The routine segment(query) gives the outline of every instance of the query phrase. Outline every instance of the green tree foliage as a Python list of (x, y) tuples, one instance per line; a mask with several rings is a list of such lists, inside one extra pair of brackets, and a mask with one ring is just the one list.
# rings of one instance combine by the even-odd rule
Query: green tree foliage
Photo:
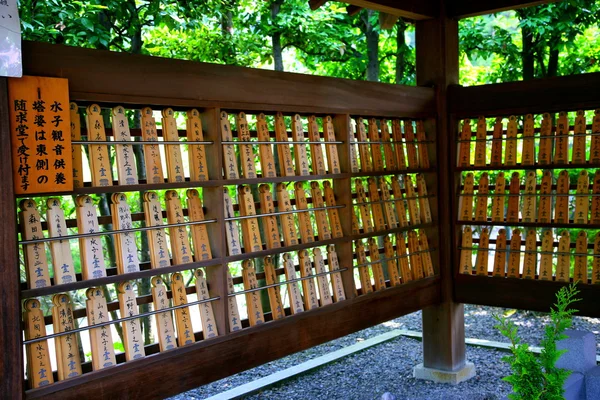
[(563, 386), (571, 371), (555, 367), (555, 365), (559, 358), (566, 350), (557, 350), (556, 342), (566, 338), (564, 331), (572, 326), (572, 316), (577, 310), (568, 308), (575, 302), (580, 300), (575, 297), (579, 292), (576, 282), (560, 289), (556, 294), (557, 304), (551, 310), (550, 317), (551, 321), (545, 328), (544, 337), (541, 342), (542, 350), (538, 359), (530, 350), (528, 343), (523, 343), (518, 336), (517, 326), (506, 316), (495, 315), (494, 317), (498, 322), (497, 329), (511, 341), (511, 355), (503, 358), (504, 361), (510, 364), (513, 374), (503, 379), (512, 385), (514, 393), (508, 396), (513, 400), (563, 400)]

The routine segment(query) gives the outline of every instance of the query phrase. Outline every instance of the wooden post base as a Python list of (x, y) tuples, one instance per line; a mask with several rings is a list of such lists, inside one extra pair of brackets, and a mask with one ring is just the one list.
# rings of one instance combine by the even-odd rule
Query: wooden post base
[(433, 368), (427, 368), (422, 363), (414, 367), (413, 372), (413, 377), (417, 379), (429, 380), (435, 383), (445, 383), (455, 385), (470, 379), (476, 376), (476, 370), (474, 364), (471, 362), (466, 362), (462, 368), (456, 371), (450, 371), (440, 370)]

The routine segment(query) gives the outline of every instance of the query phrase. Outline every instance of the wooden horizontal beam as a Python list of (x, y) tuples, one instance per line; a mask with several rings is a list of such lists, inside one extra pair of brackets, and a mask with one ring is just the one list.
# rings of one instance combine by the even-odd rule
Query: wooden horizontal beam
[(348, 5), (346, 8), (347, 13), (349, 16), (353, 16), (359, 13), (363, 8), (358, 6), (352, 5)]
[(312, 11), (316, 10), (322, 6), (328, 1), (326, 0), (309, 0), (309, 6)]
[(363, 8), (374, 10), (397, 16), (414, 20), (421, 20), (435, 18), (438, 14), (438, 8), (433, 0), (344, 0), (346, 3)]
[(434, 115), (435, 94), (433, 89), (316, 76), (162, 58), (31, 42), (23, 42), (23, 64), (24, 74), (68, 78), (70, 97), (85, 101), (144, 106), (158, 105), (176, 107), (220, 107), (227, 110), (260, 111), (272, 111), (327, 114), (346, 113), (357, 115), (388, 116), (423, 118)]
[(560, 0), (475, 0), (446, 0), (447, 6), (448, 17), (455, 18), (464, 18), (482, 15), (523, 8), (556, 2)]
[[(292, 316), (180, 348), (153, 355), (140, 360), (134, 360), (118, 366), (104, 369), (26, 392), (25, 399), (32, 399), (54, 397), (64, 399), (88, 398), (90, 393), (95, 393), (98, 398), (126, 398), (145, 399), (164, 398), (222, 378), (371, 326), (418, 310), (440, 302), (440, 278), (436, 276), (405, 284)], [(132, 385), (127, 382), (143, 382), (143, 385)], [(182, 360), (197, 360), (197, 362), (186, 362)]]
[(524, 115), (528, 113), (571, 111), (582, 109), (594, 109), (600, 107), (600, 73), (585, 74), (497, 84), (467, 87), (463, 87), (458, 85), (450, 86), (448, 101), (450, 112), (458, 118), (475, 118), (481, 115), (486, 117), (516, 115)]
[[(465, 303), (545, 312), (549, 312), (551, 307), (556, 303), (556, 291), (568, 284), (562, 282), (482, 276), (460, 274), (455, 278), (454, 285), (455, 301)], [(573, 304), (573, 308), (579, 310), (577, 314), (592, 317), (600, 317), (600, 308), (597, 301), (600, 296), (600, 285), (579, 284), (577, 288), (581, 291), (577, 297), (583, 300)]]
[(379, 22), (381, 29), (383, 29), (387, 30), (392, 29), (400, 17), (399, 16), (381, 12), (379, 14)]

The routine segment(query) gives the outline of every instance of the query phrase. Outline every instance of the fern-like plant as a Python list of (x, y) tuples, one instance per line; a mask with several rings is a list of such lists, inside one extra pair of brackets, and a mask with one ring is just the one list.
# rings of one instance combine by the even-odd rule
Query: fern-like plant
[(556, 342), (568, 337), (563, 332), (572, 326), (572, 316), (577, 310), (570, 308), (571, 304), (580, 300), (575, 297), (579, 292), (576, 282), (560, 289), (556, 294), (557, 302), (551, 309), (550, 316), (551, 321), (545, 328), (544, 338), (541, 343), (542, 350), (540, 356), (536, 357), (530, 350), (528, 344), (522, 342), (518, 335), (517, 326), (509, 319), (509, 315), (493, 315), (499, 324), (495, 326), (511, 343), (511, 355), (503, 357), (503, 361), (510, 363), (512, 374), (503, 379), (512, 385), (513, 393), (508, 396), (512, 400), (562, 400), (564, 391), (563, 386), (571, 371), (555, 367), (560, 356), (567, 350), (557, 350)]

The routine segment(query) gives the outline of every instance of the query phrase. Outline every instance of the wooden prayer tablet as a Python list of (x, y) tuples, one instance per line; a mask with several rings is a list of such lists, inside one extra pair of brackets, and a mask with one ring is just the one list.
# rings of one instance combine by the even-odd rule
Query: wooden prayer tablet
[[(326, 153), (329, 171), (329, 173), (333, 174), (337, 174), (341, 173), (337, 144), (332, 143), (330, 144), (325, 144)], [(323, 130), (324, 138), (326, 142), (335, 142), (336, 140), (334, 128), (333, 123), (331, 116), (327, 116), (323, 118)]]
[(359, 173), (359, 167), (357, 151), (356, 138), (353, 125), (350, 117), (348, 123), (349, 128), (349, 132), (350, 154), (350, 168), (352, 173)]
[[(108, 147), (106, 144), (89, 145), (90, 158), (92, 181), (92, 186), (113, 186), (112, 173), (112, 169), (110, 162)], [(106, 141), (106, 134), (100, 106), (95, 103), (87, 107), (87, 115), (86, 117), (88, 141)]]
[[(158, 338), (160, 350), (161, 352), (167, 350), (172, 349), (177, 347), (177, 343), (175, 339), (175, 330), (171, 311), (169, 310), (164, 312), (155, 314)], [(170, 301), (167, 295), (167, 290), (162, 278), (160, 276), (156, 276), (151, 279), (154, 310), (157, 311), (163, 310), (170, 307)]]
[[(317, 224), (318, 236), (319, 240), (326, 240), (331, 239), (331, 229), (327, 218), (327, 214), (325, 210), (315, 210), (315, 219)], [(311, 195), (313, 207), (318, 208), (326, 207), (325, 206), (322, 192), (319, 186), (319, 183), (315, 181), (311, 181), (310, 185), (311, 187)]]
[[(370, 145), (363, 143), (358, 145), (361, 168), (361, 172), (369, 172), (373, 171), (373, 166), (370, 151)], [(356, 129), (357, 137), (359, 142), (367, 142), (367, 136), (366, 132), (363, 118), (358, 118), (356, 121), (357, 131)]]
[[(226, 236), (228, 251), (229, 256), (241, 254), (241, 247), (238, 227), (235, 221), (231, 220), (225, 222)], [(224, 209), (226, 218), (233, 218), (234, 216), (233, 204), (227, 188), (224, 188)]]
[(467, 167), (471, 165), (470, 157), (470, 147), (472, 135), (471, 124), (471, 119), (465, 119), (462, 126), (461, 133), (459, 137), (458, 152), (457, 158), (459, 167)]
[(584, 170), (580, 172), (578, 179), (577, 185), (575, 201), (574, 222), (578, 224), (588, 224), (589, 206), (589, 177), (587, 171)]
[[(307, 243), (314, 242), (314, 233), (310, 216), (308, 212), (300, 212), (296, 215), (298, 216), (300, 237), (301, 237), (303, 243)], [(294, 184), (295, 192), (295, 201), (297, 210), (306, 210), (308, 209), (304, 186), (304, 182), (297, 182)]]
[[(399, 169), (397, 164), (396, 155), (393, 146), (392, 146), (389, 128), (387, 120), (383, 119), (380, 122), (381, 135), (381, 139), (383, 143), (384, 156), (385, 160), (385, 168), (386, 172), (396, 171)], [(401, 146), (401, 143), (396, 143), (396, 146)]]
[(342, 278), (340, 272), (333, 272), (340, 270), (339, 262), (334, 244), (327, 247), (327, 252), (328, 266), (331, 278), (333, 289), (333, 298), (336, 303), (342, 301), (346, 299), (345, 294)]
[[(297, 230), (292, 213), (280, 214), (280, 221), (283, 233), (284, 241), (284, 246), (290, 246), (298, 244)], [(276, 192), (278, 204), (278, 212), (287, 212), (292, 210), (291, 202), (289, 198), (289, 194), (284, 183), (280, 183), (276, 185)]]
[(555, 205), (554, 222), (559, 223), (565, 224), (569, 222), (569, 196), (566, 195), (569, 193), (569, 184), (570, 186), (568, 171), (562, 170), (559, 174), (557, 182), (556, 197)]
[[(260, 291), (256, 290), (251, 292), (246, 292), (246, 306), (248, 309), (248, 320), (251, 326), (259, 325), (266, 321), (263, 314), (262, 305), (260, 298)], [(250, 260), (244, 260), (242, 263), (242, 278), (244, 281), (244, 290), (258, 289), (258, 282), (256, 279), (256, 272), (254, 269), (254, 263)]]
[[(281, 248), (281, 239), (276, 217), (275, 215), (271, 215), (262, 217), (263, 227), (265, 235), (266, 249)], [(261, 211), (262, 214), (271, 214), (275, 213), (275, 208), (273, 202), (273, 197), (270, 186), (266, 184), (261, 184), (259, 187), (259, 195)], [(313, 234), (313, 241), (314, 239), (314, 232)]]
[[(69, 240), (57, 240), (49, 242), (52, 259), (52, 263), (54, 270), (54, 284), (63, 284), (75, 282), (76, 278), (74, 264), (70, 248)], [(61, 237), (69, 234), (67, 228), (64, 212), (61, 207), (60, 202), (58, 198), (51, 198), (47, 200), (47, 216), (48, 232), (50, 237)], [(43, 244), (41, 243), (38, 245), (43, 248)]]
[[(188, 151), (190, 174), (190, 181), (195, 182), (208, 180), (208, 168), (206, 156), (205, 145), (201, 144), (188, 144)], [(188, 142), (199, 142), (204, 141), (203, 129), (199, 111), (196, 109), (187, 110), (186, 129)]]
[[(82, 145), (72, 144), (73, 185), (74, 188), (81, 188), (84, 186), (83, 175), (83, 162)], [(71, 101), (70, 106), (70, 125), (71, 141), (81, 141), (81, 123), (80, 119), (79, 108), (77, 104)]]
[[(228, 307), (229, 327), (229, 331), (232, 332), (237, 331), (242, 329), (241, 320), (239, 315), (238, 304), (237, 306), (236, 296), (228, 296)], [(228, 295), (234, 294), (234, 286), (232, 276), (227, 268), (227, 285)]]
[(302, 298), (300, 290), (298, 286), (298, 282), (295, 281), (297, 278), (296, 272), (293, 260), (291, 258), (289, 253), (283, 253), (283, 265), (286, 281), (291, 282), (287, 284), (288, 288), (288, 293), (291, 312), (293, 314), (299, 313), (304, 311), (304, 307)]
[[(144, 145), (144, 157), (147, 183), (164, 183), (164, 177), (160, 152), (159, 145), (152, 143)], [(158, 142), (158, 136), (155, 119), (151, 108), (146, 107), (141, 110), (142, 139), (146, 142)]]
[[(223, 144), (223, 161), (224, 165), (223, 167), (226, 179), (230, 180), (239, 179), (239, 172), (234, 144)], [(220, 112), (220, 121), (222, 141), (227, 142), (233, 141), (233, 135), (232, 133), (228, 115), (225, 111)]]
[(383, 206), (386, 222), (388, 229), (394, 229), (398, 227), (398, 221), (394, 209), (394, 203), (391, 199), (389, 189), (389, 185), (385, 178), (381, 177), (379, 180), (379, 187), (381, 191), (381, 199), (383, 202)]
[(549, 169), (543, 172), (543, 174), (540, 189), (540, 199), (538, 213), (538, 221), (541, 223), (550, 223), (552, 214), (552, 197), (551, 193), (552, 187), (552, 173)]
[[(209, 241), (207, 229), (205, 224), (199, 224), (195, 225), (191, 225), (192, 240), (194, 248), (194, 257), (195, 261), (199, 261), (212, 259), (212, 253)], [(188, 189), (186, 193), (189, 218), (189, 220), (195, 222), (200, 221), (204, 221), (205, 219), (202, 203), (198, 191), (195, 189)]]
[(591, 280), (592, 284), (600, 284), (600, 234), (597, 234), (594, 243), (593, 255), (592, 272), (592, 276)]
[(487, 129), (486, 121), (485, 117), (481, 116), (477, 120), (476, 140), (475, 145), (475, 159), (474, 166), (484, 166), (486, 165)]
[(586, 120), (584, 111), (579, 110), (575, 119), (574, 131), (574, 135), (572, 157), (572, 162), (575, 163), (581, 164), (586, 162), (586, 146), (587, 148), (586, 140), (587, 142), (586, 133)]
[[(301, 176), (306, 176), (310, 174), (309, 168), (309, 164), (307, 154), (307, 148), (306, 144), (296, 143), (294, 146), (294, 154), (296, 161), (296, 175)], [(292, 135), (293, 141), (297, 142), (301, 142), (305, 141), (304, 131), (301, 117), (297, 114), (295, 114), (292, 119)]]
[(427, 143), (425, 143), (427, 140), (424, 126), (424, 122), (421, 120), (416, 120), (416, 132), (417, 140), (419, 143), (418, 148), (418, 152), (419, 166), (422, 168), (430, 168), (429, 153), (428, 155)]
[(588, 269), (587, 265), (588, 253), (587, 247), (588, 247), (587, 233), (581, 230), (577, 236), (576, 243), (576, 251), (575, 260), (574, 275), (573, 277), (575, 281), (579, 281), (582, 283), (587, 284), (588, 280)]
[[(294, 176), (294, 167), (292, 158), (290, 148), (288, 144), (283, 143), (276, 145), (279, 162), (279, 166), (281, 174), (281, 176)], [(280, 112), (278, 112), (275, 117), (275, 124), (276, 140), (281, 142), (285, 142), (289, 141), (284, 120), (283, 114)]]
[[(169, 228), (169, 234), (173, 259), (174, 264), (183, 264), (193, 262), (189, 238), (186, 226), (177, 226)], [(180, 224), (185, 223), (182, 206), (178, 193), (172, 189), (165, 192), (165, 202), (167, 210), (167, 220), (169, 224)]]
[(495, 184), (495, 191), (492, 198), (492, 218), (491, 218), (493, 222), (503, 222), (504, 220), (505, 191), (505, 182), (504, 173), (500, 172), (497, 176)]
[(509, 194), (507, 212), (507, 216), (506, 218), (507, 222), (519, 222), (519, 210), (520, 188), (521, 181), (520, 180), (520, 176), (518, 172), (513, 172), (510, 182)]
[[(59, 381), (78, 376), (82, 374), (78, 339), (75, 333), (56, 337), (54, 345), (55, 345), (58, 379)], [(53, 305), (52, 310), (53, 332), (58, 333), (68, 332), (75, 329), (75, 325), (70, 298), (67, 294), (60, 293), (54, 295), (52, 298)], [(52, 375), (50, 365), (47, 374)]]
[(353, 208), (351, 219), (352, 219), (351, 224), (352, 222), (352, 234), (355, 235), (360, 234), (360, 229), (358, 221), (358, 218), (354, 209)]
[(395, 148), (394, 146), (398, 168), (400, 170), (406, 169), (406, 157), (404, 151), (404, 141), (402, 137), (402, 133), (400, 124), (400, 120), (396, 119), (392, 121), (392, 136), (395, 143)]
[(515, 116), (510, 116), (509, 121), (507, 126), (506, 145), (504, 165), (516, 165), (517, 161), (517, 141), (518, 125), (517, 120)]
[(151, 268), (161, 268), (171, 266), (171, 261), (167, 245), (166, 236), (164, 229), (160, 228), (163, 224), (163, 219), (162, 208), (158, 196), (155, 192), (146, 192), (144, 195), (144, 213), (146, 226), (156, 227), (156, 229), (148, 230), (147, 234), (150, 253)]
[[(31, 388), (36, 388), (54, 383), (49, 353), (47, 340), (41, 340), (41, 341), (26, 345), (27, 361), (27, 376)], [(36, 299), (27, 299), (23, 304), (23, 316), (25, 336), (25, 340), (30, 340), (46, 336), (46, 328), (40, 302)]]
[(385, 255), (388, 274), (391, 286), (396, 286), (401, 284), (401, 280), (399, 272), (397, 260), (394, 253), (394, 247), (391, 241), (389, 236), (384, 236), (383, 240), (384, 244), (384, 255)]
[[(262, 177), (276, 177), (277, 175), (275, 167), (275, 161), (272, 149), (270, 144), (259, 144), (259, 161), (260, 161)], [(256, 127), (257, 131), (258, 141), (270, 142), (270, 136), (265, 116), (262, 112), (257, 117)]]
[(552, 271), (553, 263), (552, 256), (554, 239), (551, 230), (545, 230), (542, 235), (542, 240), (540, 260), (539, 277), (540, 280), (552, 280), (553, 275)]
[(326, 273), (325, 264), (321, 250), (318, 248), (313, 249), (314, 267), (317, 274), (323, 274), (317, 277), (317, 285), (319, 294), (320, 304), (322, 306), (332, 304), (332, 299), (329, 284)]
[(424, 275), (423, 265), (421, 255), (419, 251), (419, 245), (417, 235), (415, 231), (409, 231), (407, 235), (407, 239), (409, 252), (409, 256), (411, 267), (412, 272), (415, 279), (423, 279)]
[(364, 233), (368, 233), (373, 232), (373, 223), (371, 219), (371, 214), (369, 204), (367, 204), (366, 196), (362, 182), (360, 179), (355, 179), (355, 189), (357, 196), (357, 204), (359, 209), (360, 217), (362, 228)]
[[(117, 266), (119, 274), (132, 273), (140, 270), (138, 254), (138, 250), (136, 244), (135, 232), (126, 232), (115, 235), (115, 239), (117, 258)], [(127, 197), (122, 193), (115, 193), (111, 196), (112, 202), (111, 206), (113, 226), (114, 230), (125, 230), (133, 228), (132, 218), (130, 208), (127, 202)]]
[[(273, 286), (268, 288), (268, 293), (271, 312), (273, 320), (284, 318), (285, 316), (284, 308), (280, 292), (280, 286)], [(264, 263), (263, 267), (264, 269), (265, 279), (268, 286), (279, 284), (279, 279), (275, 272), (275, 268), (272, 262), (272, 258), (268, 256), (264, 258)]]
[(503, 133), (503, 127), (502, 118), (498, 117), (495, 122), (493, 130), (492, 150), (491, 157), (491, 166), (497, 166), (502, 165), (503, 143), (502, 137)]
[(595, 114), (593, 118), (592, 129), (592, 134), (595, 134), (595, 136), (592, 136), (591, 142), (590, 155), (589, 162), (595, 164), (600, 163), (600, 109), (596, 109)]
[(422, 223), (431, 223), (432, 219), (429, 201), (427, 191), (427, 189), (424, 174), (417, 174), (416, 177), (417, 188), (419, 207), (420, 215), (420, 219)]
[[(140, 319), (133, 319), (122, 322), (122, 328), (126, 361), (143, 358), (145, 355), (144, 342), (144, 338), (141, 327)], [(127, 281), (118, 284), (118, 295), (120, 314), (122, 318), (127, 317), (133, 317), (139, 315), (136, 296), (131, 282)]]
[(305, 309), (308, 310), (319, 307), (319, 304), (317, 298), (317, 292), (314, 281), (312, 268), (312, 263), (309, 257), (309, 254), (307, 250), (300, 250), (298, 254), (299, 258), (300, 270), (301, 278), (307, 278), (301, 281), (303, 289), (304, 305)]
[(552, 164), (553, 133), (552, 130), (552, 118), (549, 113), (544, 113), (540, 129), (540, 136), (538, 158), (538, 163), (544, 165)]
[(404, 284), (405, 283), (413, 280), (412, 272), (409, 266), (409, 262), (407, 252), (406, 239), (403, 233), (396, 233), (396, 250), (401, 274), (401, 278)]
[(382, 147), (376, 120), (373, 118), (368, 119), (368, 132), (369, 140), (372, 144), (371, 143), (371, 148), (373, 164), (373, 171), (384, 171), (384, 164), (382, 154)]
[(476, 262), (475, 269), (477, 275), (488, 276), (489, 250), (489, 232), (488, 228), (482, 228), (479, 239), (479, 244), (477, 252)]
[(418, 168), (419, 164), (418, 162), (415, 141), (415, 136), (413, 126), (413, 122), (410, 120), (404, 120), (404, 136), (406, 141), (407, 159), (409, 168)]
[(557, 260), (556, 271), (556, 281), (564, 281), (568, 282), (570, 278), (570, 263), (571, 259), (570, 252), (570, 243), (571, 245), (570, 235), (569, 231), (564, 230), (561, 234), (558, 244)]
[[(342, 237), (343, 235), (341, 224), (338, 212), (338, 210), (334, 208), (329, 208), (327, 212), (331, 226), (332, 238)], [(325, 197), (325, 203), (327, 207), (332, 207), (336, 206), (334, 191), (329, 181), (324, 181), (323, 185)]]
[[(199, 303), (200, 318), (202, 323), (203, 335), (204, 339), (210, 339), (218, 336), (218, 332), (215, 320), (213, 309), (212, 302)], [(208, 300), (210, 297), (207, 282), (202, 269), (197, 269), (194, 271), (196, 292), (198, 301)]]
[(380, 258), (379, 253), (379, 248), (375, 239), (373, 238), (368, 238), (369, 254), (369, 258), (371, 263), (371, 267), (375, 283), (375, 290), (382, 290), (386, 288), (385, 279), (381, 262), (379, 262)]
[(470, 172), (466, 174), (464, 180), (462, 193), (459, 200), (459, 219), (462, 221), (471, 221), (473, 218), (473, 194), (474, 178), (473, 173)]
[[(81, 255), (81, 267), (83, 280), (102, 278), (106, 276), (106, 268), (103, 253), (103, 249), (101, 236), (79, 238), (79, 244)], [(98, 222), (98, 218), (96, 208), (91, 197), (86, 195), (82, 195), (77, 197), (75, 201), (76, 205), (76, 210), (78, 231), (80, 234), (87, 233), (95, 233), (100, 231)]]
[(521, 233), (519, 229), (514, 229), (512, 233), (510, 244), (510, 250), (508, 268), (508, 277), (519, 278), (520, 276), (521, 240)]
[[(310, 145), (312, 165), (312, 169), (313, 173), (318, 175), (322, 175), (326, 174), (326, 170), (322, 147), (321, 143), (311, 143)], [(312, 142), (321, 142), (321, 139), (318, 125), (317, 124), (316, 117), (313, 115), (308, 118), (308, 128), (309, 140)]]
[(392, 177), (391, 180), (392, 188), (394, 199), (394, 203), (398, 219), (398, 223), (400, 227), (408, 226), (408, 223), (406, 213), (406, 208), (404, 202), (400, 185), (400, 176), (396, 177)]
[(525, 180), (525, 190), (523, 195), (522, 208), (522, 216), (523, 222), (536, 222), (536, 198), (537, 200), (536, 191), (536, 171), (528, 171)]
[(424, 275), (427, 277), (434, 276), (435, 274), (431, 257), (428, 241), (427, 235), (423, 229), (421, 229), (418, 234), (419, 250), (420, 248), (423, 268), (424, 270)]
[[(241, 219), (242, 233), (244, 248), (245, 253), (258, 251), (262, 251), (262, 240), (258, 223), (258, 219), (254, 217), (255, 218), (249, 218)], [(256, 211), (254, 201), (250, 186), (246, 185), (240, 185), (238, 188), (238, 195), (240, 212), (242, 216), (256, 216)]]
[(566, 112), (560, 112), (557, 122), (556, 133), (555, 153), (554, 158), (554, 164), (564, 164), (568, 163), (569, 134), (569, 124)]
[[(103, 326), (89, 329), (89, 332), (92, 356), (92, 366), (94, 371), (116, 365), (111, 329), (110, 325)], [(106, 300), (101, 289), (97, 287), (92, 287), (86, 290), (86, 306), (88, 325), (91, 326), (107, 322), (109, 321)]]
[(489, 186), (489, 179), (488, 175), (485, 171), (481, 176), (478, 183), (478, 194), (475, 201), (475, 221), (487, 221), (488, 200)]
[(385, 221), (381, 201), (379, 195), (377, 184), (375, 178), (370, 177), (367, 179), (368, 185), (369, 199), (371, 203), (372, 214), (376, 231), (381, 231), (386, 229)]
[(522, 158), (521, 165), (533, 165), (535, 161), (535, 152), (534, 129), (534, 120), (532, 114), (526, 114), (524, 122), (523, 140), (522, 147)]
[(525, 252), (524, 256), (523, 269), (523, 278), (530, 279), (535, 279), (536, 272), (537, 254), (537, 235), (535, 229), (530, 229), (532, 230), (527, 231), (526, 238)]
[[(179, 346), (182, 346), (194, 343), (195, 339), (191, 317), (190, 319), (189, 307), (184, 307), (175, 309), (175, 321), (177, 332), (177, 339)], [(187, 304), (187, 294), (184, 280), (182, 274), (178, 272), (171, 274), (171, 289), (174, 306), (181, 306)]]
[(600, 170), (596, 170), (593, 180), (592, 196), (591, 201), (591, 211), (590, 224), (600, 224)]
[(373, 292), (369, 269), (368, 265), (364, 246), (362, 240), (357, 240), (355, 244), (356, 257), (358, 265), (359, 276), (361, 287), (362, 294), (365, 294)]
[(410, 221), (412, 225), (417, 225), (422, 223), (420, 216), (417, 205), (417, 198), (415, 192), (413, 183), (410, 175), (406, 174), (408, 175), (404, 175), (404, 186), (406, 194), (406, 198), (407, 202)]
[[(118, 179), (119, 185), (133, 185), (138, 184), (138, 177), (134, 153), (132, 145), (127, 144), (123, 145), (115, 145), (115, 149)], [(112, 119), (113, 136), (115, 141), (131, 141), (131, 138), (129, 126), (125, 110), (122, 106), (118, 106), (113, 108), (111, 113)]]
[(500, 229), (497, 234), (495, 246), (494, 262), (493, 271), (493, 275), (497, 277), (505, 277), (506, 261), (506, 233), (505, 229)]
[(463, 229), (462, 236), (460, 258), (460, 269), (461, 273), (471, 275), (473, 270), (472, 259), (473, 250), (472, 237), (472, 231), (471, 227), (467, 226)]
[[(255, 158), (252, 144), (239, 144), (240, 160), (242, 167), (242, 173), (245, 178), (250, 179), (257, 178), (255, 163)], [(237, 114), (236, 119), (238, 138), (240, 142), (250, 142), (251, 138), (245, 112), (241, 112)]]

